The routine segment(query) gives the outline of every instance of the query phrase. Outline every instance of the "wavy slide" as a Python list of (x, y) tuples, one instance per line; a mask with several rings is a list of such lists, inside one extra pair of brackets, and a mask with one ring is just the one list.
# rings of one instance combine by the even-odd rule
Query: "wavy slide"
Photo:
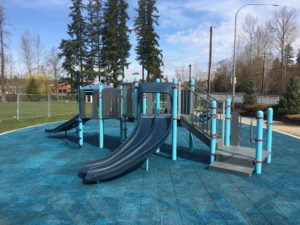
[(79, 172), (78, 176), (88, 182), (93, 182), (106, 180), (110, 180), (117, 177), (127, 173), (135, 168), (142, 163), (152, 154), (159, 148), (161, 144), (165, 141), (169, 134), (171, 129), (171, 115), (153, 116), (144, 116), (142, 115), (139, 120), (137, 126), (135, 130), (129, 139), (115, 150), (107, 157), (101, 160), (90, 162), (83, 166)]

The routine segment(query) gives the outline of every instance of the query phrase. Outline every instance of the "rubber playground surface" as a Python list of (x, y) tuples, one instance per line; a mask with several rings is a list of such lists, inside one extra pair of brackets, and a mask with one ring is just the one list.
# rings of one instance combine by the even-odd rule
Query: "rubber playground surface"
[[(72, 137), (65, 139), (63, 134), (50, 137), (44, 132), (44, 128), (54, 128), (58, 123), (25, 129), (0, 136), (0, 224), (127, 224), (263, 224), (300, 224), (300, 140), (274, 132), (272, 164), (263, 164), (263, 175), (254, 175), (250, 178), (227, 174), (214, 172), (207, 170), (209, 155), (208, 148), (195, 138), (195, 148), (193, 152), (188, 151), (188, 132), (180, 126), (178, 130), (178, 147), (179, 157), (177, 161), (172, 161), (166, 157), (154, 155), (149, 160), (149, 171), (140, 168), (129, 174), (112, 181), (90, 185), (85, 185), (77, 175), (81, 165), (88, 161), (102, 158), (107, 155), (119, 145), (119, 121), (107, 120), (105, 124), (105, 149), (98, 149), (98, 127), (96, 121), (88, 121), (84, 127), (85, 141), (84, 146), (79, 150)], [(249, 126), (243, 125), (243, 141), (242, 145), (249, 146)], [(160, 150), (170, 152), (171, 137)], [(129, 124), (130, 132), (133, 126)]]

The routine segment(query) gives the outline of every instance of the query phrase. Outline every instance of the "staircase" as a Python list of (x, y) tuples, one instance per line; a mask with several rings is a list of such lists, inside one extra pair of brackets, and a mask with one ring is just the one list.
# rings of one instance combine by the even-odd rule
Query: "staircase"
[[(195, 136), (208, 146), (210, 146), (211, 140), (210, 128), (211, 126), (211, 119), (203, 120), (199, 120), (199, 115), (206, 113), (207, 116), (210, 111), (210, 105), (212, 100), (216, 100), (218, 107), (218, 112), (222, 112), (222, 103), (219, 102), (207, 93), (196, 87), (193, 91), (189, 87), (182, 85), (181, 87), (185, 96), (187, 96), (187, 92), (189, 97), (181, 97), (180, 101), (180, 105), (187, 108), (181, 108), (180, 120), (180, 124), (184, 127)], [(208, 169), (215, 171), (226, 172), (238, 175), (250, 177), (254, 171), (254, 162), (256, 158), (256, 152), (254, 148), (243, 147), (230, 145), (231, 146), (224, 146), (222, 138), (217, 138), (217, 147), (215, 155), (215, 162), (209, 165)], [(268, 157), (268, 151), (263, 151), (263, 161)], [(222, 137), (223, 131), (218, 130), (218, 136)]]
[[(209, 165), (209, 169), (215, 171), (217, 171), (226, 172), (243, 176), (247, 176), (250, 177), (254, 171), (254, 162), (256, 158), (256, 152), (254, 148), (243, 147), (239, 146), (233, 146), (229, 145), (231, 146), (222, 146), (217, 148), (215, 158), (215, 162)], [(267, 151), (263, 151), (263, 161), (267, 158), (268, 154), (268, 152)]]

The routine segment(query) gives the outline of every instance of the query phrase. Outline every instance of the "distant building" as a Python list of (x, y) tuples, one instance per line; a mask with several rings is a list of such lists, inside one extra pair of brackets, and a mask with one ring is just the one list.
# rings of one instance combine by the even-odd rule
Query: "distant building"
[(65, 94), (70, 93), (71, 91), (71, 85), (65, 82), (59, 82), (57, 85), (57, 91), (55, 85), (51, 85), (51, 89), (52, 93)]

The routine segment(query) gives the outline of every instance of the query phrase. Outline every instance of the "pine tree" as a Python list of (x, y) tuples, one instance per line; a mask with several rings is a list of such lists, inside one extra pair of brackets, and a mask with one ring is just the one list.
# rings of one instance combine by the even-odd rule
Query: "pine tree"
[(117, 32), (118, 25), (117, 21), (118, 13), (117, 4), (118, 6), (118, 0), (108, 0), (105, 5), (104, 11), (103, 32), (102, 41), (103, 45), (102, 52), (101, 57), (102, 55), (102, 66), (106, 74), (106, 81), (113, 82), (117, 80), (117, 76), (121, 73), (118, 67), (118, 30)]
[(159, 42), (158, 44), (159, 37), (155, 30), (155, 26), (158, 26), (158, 18), (159, 20), (158, 10), (156, 6), (156, 0), (139, 0), (137, 12), (138, 12), (138, 16), (135, 21), (135, 28), (138, 42), (136, 47), (137, 59), (144, 69), (145, 68), (147, 71), (147, 81), (154, 80), (157, 78), (161, 78), (161, 71), (160, 67), (162, 66), (162, 52), (159, 48)]
[(118, 21), (118, 29), (119, 35), (118, 33), (119, 47), (120, 67), (121, 67), (123, 79), (124, 77), (124, 71), (125, 67), (128, 67), (129, 63), (128, 64), (127, 60), (130, 55), (129, 50), (130, 52), (131, 46), (131, 45), (129, 41), (129, 30), (127, 24), (128, 19), (129, 21), (129, 17), (127, 13), (128, 6), (127, 2), (123, 0), (119, 0), (118, 7), (119, 10), (118, 15), (119, 16)]
[(101, 57), (101, 51), (102, 21), (102, 5), (100, 0), (89, 0), (86, 7), (87, 12), (86, 25), (86, 36), (87, 34), (86, 41), (87, 49), (85, 71), (89, 81), (92, 81), (98, 76), (100, 79), (101, 61), (100, 63)]
[(71, 11), (69, 17), (71, 18), (71, 22), (68, 26), (67, 34), (69, 35), (69, 40), (62, 40), (61, 45), (60, 43), (61, 56), (64, 57), (63, 68), (71, 75), (71, 79), (74, 83), (76, 80), (75, 75), (73, 71), (78, 68), (82, 75), (82, 79), (86, 78), (85, 74), (83, 74), (85, 61), (86, 57), (86, 26), (82, 12), (84, 7), (83, 6), (82, 0), (72, 0), (72, 5), (70, 8)]
[(29, 94), (38, 94), (38, 87), (37, 80), (32, 76), (31, 75), (28, 79), (28, 84), (26, 89), (26, 93)]
[(289, 81), (286, 91), (283, 95), (283, 98), (280, 99), (279, 106), (279, 113), (282, 114), (296, 114), (300, 113), (300, 83), (299, 79), (295, 78), (291, 78)]
[(298, 52), (296, 60), (296, 64), (300, 67), (300, 49), (298, 49)]
[(126, 11), (127, 11), (128, 5), (124, 0), (108, 0), (105, 5), (104, 12), (104, 16), (102, 36), (102, 42), (103, 46), (102, 51), (102, 67), (108, 76), (105, 79), (109, 82), (118, 83), (118, 76), (123, 75), (124, 71), (124, 67), (128, 67), (127, 59), (129, 56), (129, 51), (131, 46), (129, 42), (128, 28), (126, 24), (129, 18)]
[(251, 79), (250, 79), (246, 81), (244, 89), (245, 94), (243, 100), (243, 102), (244, 106), (249, 105), (257, 104), (257, 89), (255, 80)]

